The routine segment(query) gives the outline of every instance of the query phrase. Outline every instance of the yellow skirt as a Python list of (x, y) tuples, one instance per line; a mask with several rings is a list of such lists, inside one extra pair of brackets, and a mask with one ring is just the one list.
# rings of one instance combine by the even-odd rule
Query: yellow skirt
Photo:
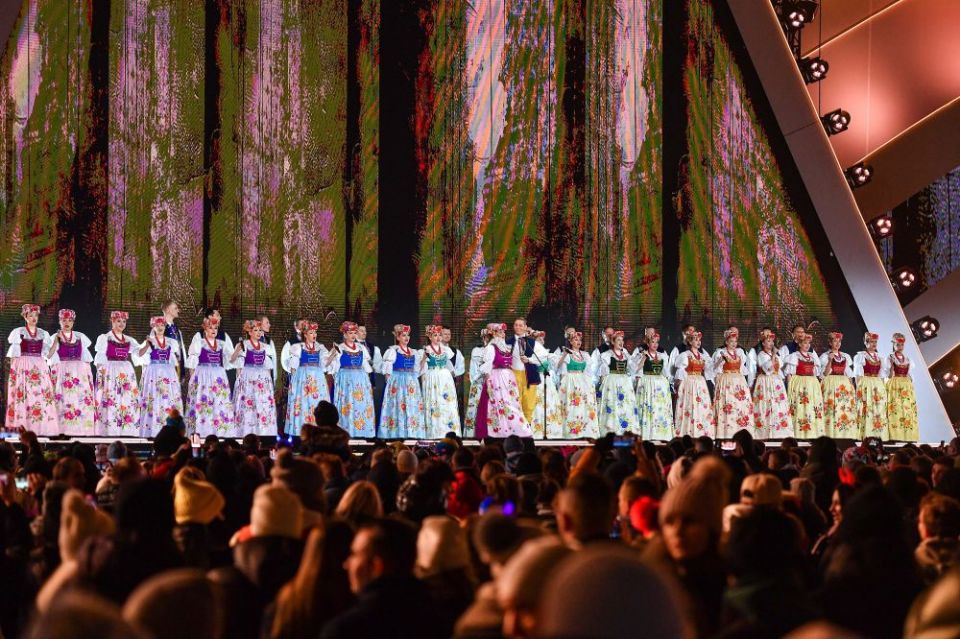
[(788, 397), (791, 418), (794, 428), (794, 436), (803, 439), (812, 439), (824, 435), (823, 404), (823, 397), (819, 381), (815, 376), (792, 375), (789, 380)]
[(910, 377), (892, 377), (886, 384), (887, 398), (887, 409), (889, 432), (889, 439), (899, 441), (918, 441), (919, 437), (918, 420), (918, 412), (913, 382)]
[(828, 437), (855, 438), (859, 435), (856, 408), (856, 391), (850, 378), (845, 375), (827, 375), (822, 382), (822, 392), (824, 399), (824, 424), (825, 432)]
[(889, 439), (889, 430), (887, 426), (887, 392), (884, 380), (878, 377), (870, 376), (860, 376), (857, 381), (857, 402), (858, 436), (862, 438), (872, 436), (880, 437), (884, 440)]

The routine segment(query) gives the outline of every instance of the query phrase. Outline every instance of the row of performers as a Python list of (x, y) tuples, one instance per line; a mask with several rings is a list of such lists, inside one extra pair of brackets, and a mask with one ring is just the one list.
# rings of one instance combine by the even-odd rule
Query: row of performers
[[(743, 427), (759, 438), (874, 435), (903, 440), (917, 439), (916, 405), (902, 336), (894, 335), (894, 353), (884, 358), (876, 351), (877, 335), (867, 333), (865, 349), (852, 358), (841, 350), (842, 335), (831, 333), (831, 350), (818, 357), (809, 349), (810, 337), (797, 327), (793, 341), (776, 350), (774, 334), (765, 329), (760, 344), (748, 354), (738, 347), (735, 327), (725, 333), (725, 346), (709, 356), (701, 348), (701, 335), (686, 326), (684, 343), (668, 355), (659, 348), (659, 335), (648, 328), (642, 346), (628, 355), (620, 331), (591, 355), (582, 350), (582, 335), (571, 328), (565, 333), (566, 346), (551, 353), (542, 345), (543, 334), (531, 331), (519, 318), (509, 339), (503, 324), (489, 324), (481, 333), (485, 345), (473, 350), (470, 369), (471, 387), (462, 431), (465, 436), (576, 438), (630, 430), (656, 440), (684, 434), (726, 437)], [(10, 429), (21, 425), (44, 434), (155, 435), (171, 407), (182, 411), (178, 367), (182, 357), (191, 371), (185, 413), (190, 430), (201, 435), (276, 434), (276, 404), (273, 390), (277, 356), (273, 343), (262, 343), (264, 324), (251, 320), (244, 324), (248, 337), (235, 347), (221, 329), (216, 312), (207, 318), (187, 351), (172, 335), (170, 318), (153, 317), (151, 334), (140, 344), (125, 334), (126, 314), (117, 310), (111, 316), (112, 330), (98, 338), (92, 359), (89, 338), (72, 330), (75, 313), (60, 311), (61, 330), (52, 336), (37, 327), (38, 307), (27, 304), (22, 310), (27, 324), (11, 333), (8, 357), (12, 358), (7, 423)], [(421, 350), (410, 348), (410, 326), (394, 326), (395, 344), (382, 354), (357, 342), (357, 325), (347, 321), (341, 328), (345, 341), (328, 349), (316, 341), (317, 324), (301, 324), (298, 336), (284, 346), (280, 360), (291, 378), (285, 430), (296, 434), (321, 400), (332, 400), (341, 412), (342, 425), (355, 437), (438, 438), (450, 431), (461, 433), (454, 376), (462, 373), (463, 358), (443, 343), (441, 327), (428, 327), (429, 344)], [(377, 429), (369, 374), (375, 371), (388, 378)], [(232, 393), (225, 369), (240, 369)], [(132, 365), (143, 366), (139, 386)], [(335, 377), (331, 398), (325, 374)], [(90, 371), (91, 360), (98, 370), (94, 385)], [(713, 400), (706, 381), (717, 382)]]

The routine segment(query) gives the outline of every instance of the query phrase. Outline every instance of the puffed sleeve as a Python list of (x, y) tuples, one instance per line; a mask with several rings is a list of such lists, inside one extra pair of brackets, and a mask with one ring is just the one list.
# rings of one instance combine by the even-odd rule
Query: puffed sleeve
[(228, 334), (224, 330), (224, 336), (223, 340), (221, 340), (224, 346), (224, 352), (232, 354), (233, 350), (234, 350), (235, 346), (232, 340)]
[(788, 346), (785, 344), (780, 347), (778, 353), (780, 356), (782, 362), (786, 362), (791, 354)]
[(372, 353), (368, 351), (368, 355), (373, 357), (372, 358), (371, 364), (373, 372), (382, 374), (382, 352), (378, 346), (374, 346)]
[(665, 377), (671, 382), (673, 381), (673, 374), (668, 365), (668, 361), (669, 362), (667, 353), (664, 351), (660, 351), (660, 355), (664, 363), (663, 368), (662, 366), (661, 374)]
[(140, 366), (139, 355), (138, 357), (139, 350), (142, 346), (142, 344), (128, 335), (125, 335), (126, 340), (130, 342), (130, 348), (128, 358), (133, 366)]
[(678, 383), (687, 377), (686, 370), (689, 359), (689, 355), (690, 351), (685, 351), (681, 352), (678, 352), (673, 363), (673, 380)]
[[(90, 352), (90, 348), (92, 344), (91, 340), (84, 333), (75, 332), (74, 335), (81, 341), (81, 361), (85, 363), (89, 363), (93, 362), (93, 358)], [(55, 351), (54, 355), (56, 358), (57, 354)]]
[(675, 369), (677, 361), (680, 354), (680, 351), (678, 347), (674, 347), (670, 352), (667, 362), (667, 366), (670, 370), (671, 376), (676, 376)]
[[(327, 351), (321, 362), (326, 362), (328, 357), (332, 357), (326, 367), (326, 372), (332, 375), (336, 375), (340, 369), (340, 355), (335, 348)], [(343, 343), (335, 345), (339, 348), (343, 348)]]
[(201, 340), (194, 340), (189, 348), (187, 357), (186, 368), (191, 369), (195, 369), (199, 364), (199, 357), (202, 346)]
[(272, 341), (266, 345), (267, 353), (265, 364), (270, 370), (274, 380), (276, 380), (277, 372), (277, 357), (275, 345)]
[(748, 378), (751, 377), (751, 367), (749, 358), (746, 352), (743, 349), (739, 348), (737, 350), (739, 359), (741, 364), (740, 372), (743, 376)]
[(373, 372), (372, 359), (370, 353), (367, 349), (363, 349), (363, 361), (362, 366), (363, 370), (369, 374)]
[(747, 372), (748, 382), (751, 387), (757, 374), (757, 360), (758, 354), (756, 348), (751, 348), (747, 354), (748, 374)]
[[(203, 336), (201, 332), (196, 332), (191, 341), (190, 345), (188, 349), (188, 359), (191, 351), (193, 351), (194, 347), (200, 347), (202, 344)], [(199, 353), (199, 350), (196, 352)]]
[(101, 334), (97, 339), (95, 346), (94, 364), (98, 367), (105, 365), (107, 361), (106, 354), (108, 338), (106, 334)]
[[(140, 347), (150, 344), (150, 336), (149, 333), (136, 350), (132, 349), (131, 359), (133, 360), (133, 366), (142, 367), (149, 365), (152, 346), (149, 346), (142, 356), (139, 352)], [(176, 345), (171, 340), (167, 340), (172, 344), (171, 352), (175, 352)]]
[(281, 350), (280, 358), (279, 363), (284, 372), (289, 373), (292, 371), (288, 364), (288, 360), (290, 356), (291, 346), (292, 346), (290, 342), (285, 342)]
[(912, 360), (911, 360), (906, 356), (905, 355), (905, 360), (908, 366), (907, 376), (911, 379), (911, 382), (913, 379), (913, 370), (914, 368)]
[(598, 358), (597, 365), (598, 377), (602, 379), (610, 374), (610, 359), (612, 356), (612, 350), (607, 350), (600, 354)]
[(383, 352), (380, 373), (385, 376), (392, 375), (393, 367), (397, 357), (397, 346), (392, 346)]
[(718, 349), (713, 355), (711, 359), (709, 368), (715, 377), (718, 373), (722, 373), (724, 361), (724, 356), (722, 350)]
[(454, 361), (454, 376), (457, 377), (463, 376), (465, 372), (465, 363), (463, 355), (461, 351), (457, 349), (454, 354), (455, 354)]
[[(233, 355), (234, 350), (233, 348), (224, 351), (225, 357), (224, 368), (240, 370), (245, 367), (245, 351), (241, 350), (236, 359), (237, 360), (231, 361)], [(241, 343), (245, 349), (250, 348), (250, 344), (248, 340), (242, 340)], [(266, 368), (267, 364), (265, 359), (264, 365)], [(224, 348), (226, 349), (226, 345), (224, 343)]]
[(283, 348), (283, 352), (284, 358), (282, 362), (283, 369), (291, 376), (299, 366), (300, 355), (302, 347), (300, 343), (291, 344), (288, 341)]
[(855, 377), (854, 363), (853, 360), (849, 354), (843, 353), (846, 363), (845, 371), (845, 375), (851, 378)]
[(450, 371), (451, 375), (455, 377), (455, 368), (453, 360), (454, 358), (454, 354), (453, 350), (446, 346), (444, 346), (444, 349), (447, 360), (446, 370)]
[(488, 344), (484, 349), (480, 370), (481, 374), (486, 375), (490, 375), (492, 371), (496, 348), (493, 344)]
[(783, 372), (786, 377), (792, 376), (795, 373), (797, 361), (797, 353), (790, 353), (784, 360)]
[(881, 378), (887, 379), (891, 378), (893, 374), (893, 368), (892, 364), (894, 355), (890, 354), (881, 359), (882, 363), (880, 374)]
[(830, 358), (830, 351), (826, 351), (820, 354), (818, 359), (819, 365), (819, 377), (824, 378), (829, 370)]
[(469, 380), (472, 384), (479, 380), (479, 379), (482, 374), (481, 367), (484, 357), (484, 347), (477, 347), (472, 350), (471, 355), (469, 374)]
[(20, 357), (20, 343), (22, 339), (22, 335), (23, 331), (21, 327), (17, 327), (9, 334), (8, 339), (9, 347), (6, 354), (7, 358)]

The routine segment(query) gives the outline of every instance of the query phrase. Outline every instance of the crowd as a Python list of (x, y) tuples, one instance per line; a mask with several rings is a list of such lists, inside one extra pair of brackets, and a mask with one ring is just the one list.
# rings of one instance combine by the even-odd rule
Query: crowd
[(960, 634), (960, 467), (960, 439), (940, 447), (908, 445), (887, 451), (877, 439), (844, 446), (824, 436), (803, 447), (790, 439), (771, 449), (740, 430), (732, 450), (716, 448), (711, 438), (677, 438), (665, 444), (607, 436), (582, 449), (534, 448), (531, 440), (511, 437), (471, 447), (451, 435), (428, 447), (406, 448), (400, 443), (351, 452), (335, 406), (322, 401), (293, 446), (264, 451), (256, 434), (239, 441), (209, 437), (199, 450), (190, 446), (181, 417), (173, 414), (154, 440), (152, 456), (138, 459), (119, 442), (109, 445), (103, 465), (94, 446), (77, 442), (45, 450), (30, 431), (21, 434), (22, 451), (0, 442), (0, 637), (181, 638), (546, 637), (945, 637)]

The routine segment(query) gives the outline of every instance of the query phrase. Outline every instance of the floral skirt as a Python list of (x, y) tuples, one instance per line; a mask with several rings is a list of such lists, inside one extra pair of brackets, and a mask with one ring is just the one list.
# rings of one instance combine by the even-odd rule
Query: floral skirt
[(693, 437), (705, 436), (714, 437), (715, 433), (715, 417), (706, 381), (702, 375), (687, 376), (681, 381), (678, 392), (675, 413), (675, 436), (689, 435)]
[(716, 432), (718, 438), (730, 439), (738, 430), (745, 429), (753, 434), (754, 422), (753, 403), (748, 385), (745, 378), (742, 374), (734, 372), (724, 372), (717, 377), (715, 383), (715, 392), (714, 407), (716, 418)]
[(788, 396), (790, 407), (790, 413), (794, 428), (794, 437), (804, 439), (813, 439), (824, 435), (823, 405), (824, 405), (822, 392), (819, 381), (815, 376), (799, 375), (792, 375), (789, 381)]
[(889, 436), (887, 406), (887, 389), (884, 380), (877, 376), (862, 376), (857, 379), (856, 402), (858, 429), (857, 438), (875, 436), (887, 440)]
[(779, 439), (787, 437), (792, 437), (794, 433), (790, 417), (790, 408), (785, 386), (782, 378), (776, 375), (759, 374), (753, 389), (754, 419), (754, 437), (761, 439)]
[(890, 440), (915, 442), (919, 440), (918, 413), (914, 386), (911, 378), (894, 376), (887, 383), (887, 400), (889, 436)]
[(630, 377), (623, 374), (608, 374), (601, 385), (601, 397), (599, 423), (599, 431), (601, 435), (608, 433), (622, 434), (628, 431), (636, 434), (640, 434), (639, 419), (639, 413), (636, 396)]
[(141, 437), (155, 437), (159, 431), (165, 424), (170, 410), (174, 409), (183, 414), (183, 405), (180, 381), (174, 365), (170, 363), (147, 364), (143, 369), (141, 375), (140, 412), (139, 429)]
[(637, 388), (637, 399), (639, 414), (639, 422), (642, 435), (645, 439), (660, 440), (668, 440), (673, 438), (674, 428), (673, 406), (669, 380), (662, 375), (644, 374), (639, 377)]
[(79, 361), (61, 361), (50, 368), (59, 422), (59, 433), (69, 435), (95, 435), (96, 407), (93, 377), (90, 363)]
[(465, 411), (464, 418), (463, 437), (476, 437), (476, 420), (478, 407), (484, 384), (483, 378), (470, 382), (469, 391)]
[(824, 400), (824, 427), (826, 436), (834, 438), (856, 438), (859, 433), (857, 422), (856, 403), (856, 391), (850, 378), (845, 375), (828, 375), (823, 378), (821, 387)]
[(334, 403), (340, 413), (340, 426), (349, 433), (350, 437), (371, 438), (376, 437), (376, 426), (372, 387), (369, 376), (364, 370), (356, 368), (341, 368), (335, 377), (334, 390)]
[(515, 373), (510, 369), (494, 369), (488, 377), (483, 387), (478, 405), (476, 420), (475, 436), (479, 438), (490, 437), (505, 438), (511, 435), (530, 437), (532, 432), (521, 408), (520, 391)]
[(314, 410), (320, 401), (331, 401), (324, 369), (318, 366), (298, 366), (289, 378), (289, 385), (285, 426), (285, 432), (289, 435), (298, 436), (303, 425), (315, 423)]
[(265, 367), (245, 366), (238, 371), (233, 394), (236, 428), (244, 435), (252, 433), (261, 436), (277, 436), (277, 411), (274, 392), (274, 383), (271, 371)]
[(563, 418), (559, 392), (553, 380), (552, 375), (542, 375), (540, 384), (536, 385), (536, 404), (532, 414), (531, 427), (533, 437), (542, 439), (546, 429), (546, 438), (553, 439), (563, 438)]
[(195, 433), (202, 438), (212, 434), (221, 437), (236, 437), (242, 435), (235, 422), (235, 412), (231, 397), (229, 382), (224, 368), (220, 366), (202, 364), (195, 368), (189, 382), (185, 421), (189, 434)]
[(43, 357), (22, 356), (11, 358), (8, 381), (8, 397), (5, 424), (6, 429), (24, 428), (42, 436), (54, 436), (60, 434), (54, 388), (49, 368)]
[(426, 434), (424, 423), (424, 401), (416, 373), (395, 370), (386, 380), (380, 417), (379, 437), (386, 439), (426, 439)]
[(450, 431), (460, 434), (460, 422), (458, 401), (455, 382), (451, 372), (446, 369), (428, 369), (421, 377), (423, 401), (425, 409), (424, 416), (426, 439), (441, 439)]
[(97, 408), (97, 436), (122, 437), (139, 436), (140, 394), (133, 366), (129, 361), (109, 361), (104, 365), (99, 367), (97, 372), (95, 396)]
[(558, 390), (562, 415), (563, 430), (562, 438), (599, 438), (599, 432), (596, 390), (591, 377), (584, 372), (572, 372), (563, 376)]

